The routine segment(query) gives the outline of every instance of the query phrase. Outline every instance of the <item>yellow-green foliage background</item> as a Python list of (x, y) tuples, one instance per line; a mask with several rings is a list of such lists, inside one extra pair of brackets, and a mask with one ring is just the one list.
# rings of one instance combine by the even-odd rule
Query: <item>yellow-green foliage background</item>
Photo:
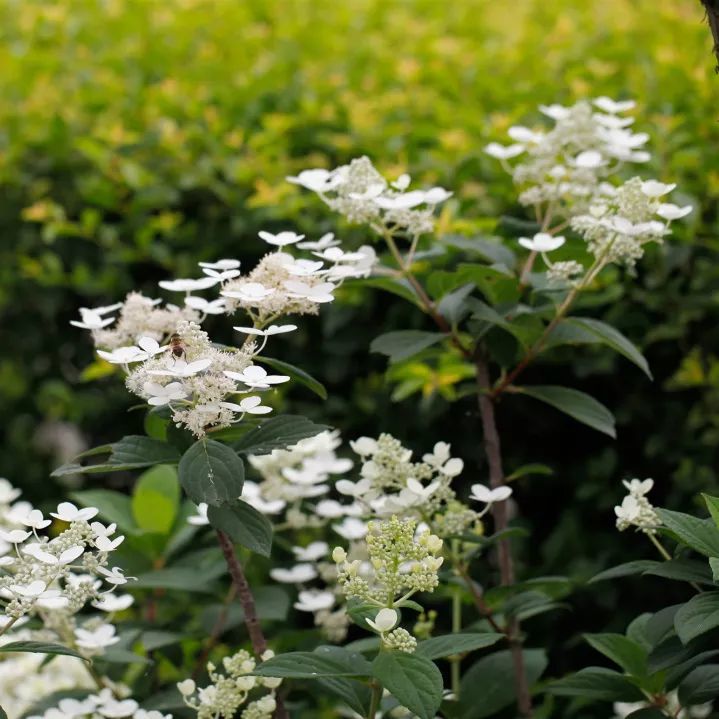
[[(387, 172), (410, 171), (421, 183), (438, 182), (457, 192), (441, 214), (440, 231), (493, 232), (499, 214), (516, 212), (510, 181), (481, 148), (516, 122), (541, 123), (536, 105), (601, 95), (638, 100), (636, 128), (649, 131), (654, 160), (641, 171), (679, 184), (678, 198), (697, 207), (666, 248), (649, 253), (638, 274), (602, 294), (595, 311), (644, 346), (657, 378), (652, 385), (620, 360), (595, 353), (565, 355), (589, 389), (617, 412), (620, 432), (618, 445), (578, 430), (561, 416), (505, 414), (506, 450), (511, 461), (547, 461), (557, 470), (554, 478), (523, 488), (525, 505), (538, 510), (530, 521), (537, 537), (526, 563), (536, 573), (571, 572), (580, 577), (626, 556), (628, 539), (612, 533), (612, 506), (620, 495), (618, 480), (625, 475), (656, 476), (661, 500), (689, 503), (699, 489), (716, 489), (719, 394), (717, 230), (719, 81), (699, 0), (241, 0), (0, 0), (0, 411), (2, 415), (0, 473), (23, 486), (34, 499), (47, 501), (61, 491), (46, 476), (58, 459), (47, 438), (65, 422), (78, 426), (91, 446), (137, 430), (138, 416), (123, 413), (130, 402), (117, 379), (88, 380), (106, 371), (93, 363), (88, 338), (67, 325), (80, 305), (107, 304), (137, 287), (155, 295), (157, 279), (192, 272), (196, 260), (238, 255), (249, 262), (261, 252), (256, 230), (296, 227), (315, 236), (338, 226), (314, 198), (283, 179), (307, 166), (330, 166), (366, 152)], [(368, 356), (369, 341), (383, 331), (419, 322), (396, 300), (348, 289), (325, 315), (285, 346), (284, 357), (327, 382), (331, 398), (324, 406), (302, 392), (291, 395), (288, 407), (334, 423), (348, 433), (394, 431), (418, 450), (450, 437), (470, 461), (479, 455), (472, 405), (449, 407), (430, 394), (452, 379), (429, 372), (422, 411), (414, 412), (416, 397), (392, 406), (382, 378), (383, 362)], [(613, 614), (616, 599), (609, 588), (580, 618), (620, 624), (633, 613)], [(342, 228), (350, 243), (365, 240), (359, 228)], [(568, 568), (567, 545), (577, 550)], [(568, 498), (560, 509), (551, 497)]]

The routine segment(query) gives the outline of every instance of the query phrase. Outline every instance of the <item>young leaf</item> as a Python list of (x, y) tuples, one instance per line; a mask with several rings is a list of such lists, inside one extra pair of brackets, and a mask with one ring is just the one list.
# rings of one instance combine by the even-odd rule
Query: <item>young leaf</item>
[(204, 502), (212, 506), (219, 506), (235, 502), (241, 496), (244, 479), (244, 466), (242, 461), (234, 451), (225, 445), (213, 440), (200, 439), (186, 451), (179, 462), (178, 473), (181, 484), (187, 494), (196, 504)]
[(657, 511), (664, 526), (675, 534), (680, 541), (696, 551), (708, 557), (719, 557), (719, 530), (711, 520), (703, 520), (687, 514), (659, 508)]
[(75, 650), (63, 645), (49, 642), (33, 641), (16, 641), (2, 645), (2, 653), (38, 653), (52, 655), (65, 655), (79, 658), (87, 661), (82, 655)]
[(715, 497), (704, 493), (702, 495), (713, 519), (716, 526), (719, 527), (719, 497)]
[(457, 654), (462, 654), (490, 646), (505, 638), (503, 634), (495, 633), (457, 633), (434, 637), (420, 642), (417, 647), (416, 654), (432, 660)]
[(616, 439), (616, 434), (614, 418), (610, 411), (602, 404), (587, 394), (574, 389), (558, 386), (544, 385), (546, 386), (516, 387), (514, 391), (533, 397), (550, 405), (574, 418), (578, 421)]
[(574, 697), (612, 702), (620, 701), (625, 702), (643, 701), (645, 697), (641, 690), (627, 678), (618, 672), (600, 667), (589, 667), (582, 669), (578, 672), (551, 683), (547, 689), (549, 693), (559, 696)]
[(434, 719), (442, 700), (443, 684), (442, 675), (434, 663), (422, 656), (400, 652), (381, 651), (372, 663), (372, 673), (390, 693), (396, 698), (399, 703), (421, 719)]
[(171, 465), (158, 465), (143, 473), (135, 486), (131, 502), (133, 516), (138, 526), (145, 531), (166, 535), (171, 531), (179, 508), (181, 492), (175, 467)]
[(289, 363), (273, 358), (263, 356), (258, 358), (254, 361), (267, 364), (273, 369), (289, 376), (294, 380), (303, 385), (322, 399), (326, 400), (328, 396), (326, 388), (320, 382), (305, 371)]
[(647, 672), (647, 652), (641, 645), (631, 639), (620, 634), (604, 633), (602, 634), (585, 634), (584, 638), (591, 646), (622, 668), (627, 673), (639, 678), (645, 676)]
[(442, 333), (414, 330), (401, 330), (383, 334), (374, 339), (370, 346), (370, 351), (388, 356), (390, 363), (395, 363), (408, 358), (443, 340), (446, 336)]
[(223, 531), (235, 542), (241, 544), (254, 552), (266, 557), (270, 555), (273, 533), (272, 525), (266, 517), (244, 501), (238, 500), (234, 503), (218, 507), (210, 505), (207, 515), (211, 525), (216, 529)]
[(719, 626), (719, 590), (696, 595), (680, 608), (675, 617), (674, 624), (677, 634), (682, 642), (686, 644), (693, 639)]
[(719, 664), (714, 664), (697, 667), (686, 676), (679, 685), (678, 692), (678, 697), (681, 705), (685, 707), (691, 705), (700, 704), (714, 700), (719, 694)]
[(324, 677), (366, 677), (372, 675), (372, 666), (361, 654), (347, 651), (340, 647), (319, 647), (312, 652), (301, 651), (278, 655), (258, 665), (253, 673), (256, 676), (283, 678), (306, 678), (310, 679)]
[(278, 415), (262, 423), (245, 434), (231, 445), (235, 452), (244, 454), (265, 455), (276, 449), (285, 449), (296, 444), (300, 440), (315, 436), (329, 429), (329, 426), (317, 424), (302, 416), (292, 415)]

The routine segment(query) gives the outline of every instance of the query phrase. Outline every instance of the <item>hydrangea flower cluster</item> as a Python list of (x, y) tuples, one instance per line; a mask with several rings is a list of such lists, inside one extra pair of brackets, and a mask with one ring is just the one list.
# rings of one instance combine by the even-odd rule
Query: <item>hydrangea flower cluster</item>
[[(46, 655), (34, 653), (13, 653), (3, 655), (0, 674), (0, 695), (2, 699), (2, 706), (9, 719), (18, 719), (26, 714), (40, 699), (61, 691), (86, 689), (89, 691), (94, 687), (94, 683), (88, 672), (84, 661), (75, 657), (57, 655), (48, 663)], [(2, 646), (5, 642), (31, 640), (36, 637), (36, 633), (23, 629), (6, 635), (0, 639), (0, 656), (2, 652)], [(63, 719), (56, 715), (54, 719)]]
[(42, 715), (32, 715), (27, 719), (172, 719), (172, 715), (155, 710), (146, 710), (140, 707), (136, 700), (129, 698), (118, 698), (108, 689), (104, 689), (97, 693), (89, 695), (83, 699), (76, 699), (70, 698), (60, 699), (56, 707), (49, 708)]
[[(160, 301), (132, 292), (123, 303), (91, 309), (80, 308), (81, 319), (70, 324), (91, 331), (99, 356), (107, 362), (123, 366), (127, 374), (127, 388), (154, 406), (169, 406), (174, 422), (201, 437), (211, 428), (221, 428), (240, 421), (247, 414), (265, 414), (272, 410), (257, 396), (237, 396), (264, 391), (290, 379), (286, 376), (272, 375), (252, 361), (263, 351), (269, 337), (294, 331), (297, 326), (271, 324), (280, 317), (292, 314), (316, 314), (320, 305), (334, 300), (333, 293), (345, 278), (369, 276), (376, 261), (372, 247), (362, 247), (358, 252), (344, 252), (332, 235), (326, 235), (317, 242), (302, 242), (304, 236), (291, 232), (260, 232), (260, 237), (277, 250), (264, 257), (250, 274), (242, 277), (239, 260), (223, 259), (216, 262), (199, 262), (203, 277), (160, 281), (161, 289), (184, 294), (184, 308), (169, 304), (159, 308)], [(208, 315), (231, 314), (241, 307), (249, 317), (252, 324), (233, 328), (245, 336), (242, 346), (218, 348), (199, 327)], [(294, 244), (313, 253), (317, 260), (296, 259), (284, 249)], [(221, 296), (211, 300), (194, 294), (217, 286)], [(129, 366), (140, 365), (131, 371)]]
[[(208, 663), (207, 667), (211, 684), (199, 689), (191, 678), (178, 683), (177, 686), (186, 705), (197, 712), (198, 719), (232, 719), (246, 702), (251, 691), (265, 687), (271, 691), (247, 703), (240, 715), (241, 719), (271, 719), (276, 708), (275, 690), (281, 683), (281, 679), (251, 676), (257, 663), (247, 651), (241, 650), (235, 654), (222, 660), (224, 673), (219, 673), (213, 663)], [(271, 658), (275, 654), (268, 649), (261, 657), (263, 661)]]
[[(540, 111), (556, 123), (548, 132), (521, 126), (510, 127), (509, 134), (514, 143), (505, 147), (495, 142), (488, 144), (484, 152), (500, 160), (520, 190), (519, 199), (522, 204), (534, 207), (536, 219), (542, 228), (531, 238), (520, 238), (518, 243), (535, 254), (541, 254), (547, 267), (550, 281), (584, 285), (609, 263), (621, 263), (631, 268), (642, 255), (647, 242), (660, 242), (669, 232), (670, 222), (688, 215), (693, 208), (664, 202), (661, 198), (676, 187), (652, 180), (643, 181), (636, 177), (617, 187), (609, 181), (626, 163), (645, 163), (651, 155), (642, 148), (650, 137), (645, 133), (635, 133), (629, 129), (634, 119), (623, 114), (635, 106), (633, 101), (616, 102), (605, 96), (591, 102), (581, 101), (570, 107), (558, 105), (540, 106)], [(595, 261), (590, 269), (575, 260), (551, 262), (546, 255), (564, 245), (566, 239), (557, 233), (568, 225), (583, 238)], [(511, 167), (508, 160), (522, 158)]]
[(384, 517), (395, 515), (402, 517), (412, 517), (427, 522), (433, 530), (443, 536), (461, 533), (477, 522), (479, 515), (469, 507), (458, 500), (451, 486), (451, 481), (463, 471), (462, 459), (450, 457), (451, 446), (444, 442), (436, 442), (432, 453), (424, 454), (421, 462), (412, 462), (412, 451), (404, 447), (400, 441), (388, 434), (383, 434), (377, 439), (363, 437), (349, 444), (363, 461), (359, 481), (340, 480), (336, 485), (338, 492), (353, 497), (364, 509), (365, 515)]
[[(438, 572), (443, 562), (443, 557), (437, 555), (441, 552), (443, 540), (427, 531), (416, 532), (417, 522), (413, 519), (403, 519), (393, 516), (390, 520), (369, 522), (366, 540), (369, 563), (364, 563), (357, 559), (350, 561), (346, 551), (341, 547), (335, 547), (332, 557), (338, 566), (338, 582), (346, 598), (354, 598), (388, 608), (396, 607), (418, 591), (432, 592), (438, 584)], [(369, 570), (366, 574), (361, 569)]]
[(78, 614), (89, 601), (96, 608), (108, 614), (128, 608), (134, 602), (130, 595), (116, 595), (112, 593), (115, 588), (126, 583), (128, 579), (118, 567), (109, 568), (111, 554), (124, 540), (123, 536), (113, 536), (117, 526), (91, 521), (99, 511), (91, 507), (80, 509), (68, 502), (61, 503), (51, 517), (70, 525), (51, 539), (39, 533), (53, 522), (26, 502), (14, 502), (19, 493), (5, 480), (0, 480), (0, 596), (6, 601), (0, 620), (0, 635), (22, 625), (28, 616), (41, 618), (43, 626), (38, 635), (46, 640), (58, 642), (75, 649), (88, 658), (103, 653), (106, 648), (119, 641), (114, 626), (99, 615), (79, 622)]
[(330, 171), (323, 169), (304, 170), (296, 176), (286, 178), (290, 182), (299, 185), (316, 193), (331, 208), (346, 217), (350, 222), (369, 225), (381, 235), (387, 227), (400, 230), (411, 236), (417, 236), (434, 230), (434, 212), (437, 205), (447, 200), (453, 194), (441, 187), (433, 187), (427, 190), (408, 190), (411, 180), (409, 175), (403, 174), (390, 183), (380, 174), (368, 157), (363, 156)]
[[(640, 148), (649, 140), (649, 134), (632, 132), (629, 128), (635, 120), (623, 114), (635, 106), (633, 101), (615, 102), (604, 96), (591, 102), (581, 101), (568, 108), (560, 105), (539, 106), (540, 112), (555, 122), (553, 129), (546, 132), (515, 125), (507, 131), (514, 143), (506, 146), (494, 142), (484, 147), (487, 154), (501, 161), (520, 189), (519, 201), (524, 205), (536, 206), (550, 202), (569, 211), (586, 208), (593, 197), (602, 190), (602, 184), (624, 162), (643, 163), (650, 159), (650, 154)], [(511, 167), (507, 161), (519, 157), (518, 163)]]
[(624, 498), (621, 505), (615, 507), (616, 521), (617, 528), (622, 531), (633, 525), (646, 534), (651, 535), (655, 533), (657, 527), (661, 525), (661, 521), (654, 508), (649, 501), (647, 495), (653, 487), (654, 483), (652, 479), (640, 480), (635, 478), (630, 481), (622, 481), (629, 493)]

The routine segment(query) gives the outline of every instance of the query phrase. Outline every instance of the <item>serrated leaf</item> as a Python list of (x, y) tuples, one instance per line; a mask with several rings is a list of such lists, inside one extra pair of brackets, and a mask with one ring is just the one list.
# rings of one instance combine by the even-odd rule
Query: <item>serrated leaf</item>
[(38, 653), (52, 655), (65, 655), (75, 657), (87, 661), (82, 655), (75, 650), (60, 644), (48, 642), (34, 641), (17, 641), (4, 644), (0, 647), (0, 654), (9, 653)]
[(620, 701), (625, 702), (633, 702), (645, 700), (645, 696), (639, 688), (623, 675), (615, 671), (599, 667), (587, 667), (578, 672), (551, 683), (546, 690), (550, 693), (559, 696), (573, 697), (612, 702)]
[(545, 385), (543, 386), (529, 386), (515, 387), (514, 391), (534, 398), (544, 402), (567, 414), (582, 423), (615, 439), (616, 433), (614, 417), (606, 407), (588, 394), (574, 389), (559, 386)]
[(209, 506), (207, 515), (211, 525), (229, 536), (233, 542), (238, 543), (254, 552), (266, 557), (270, 556), (273, 534), (272, 524), (266, 517), (244, 501), (238, 500), (234, 503), (221, 506)]
[(493, 633), (458, 633), (435, 637), (419, 642), (415, 653), (431, 660), (458, 654), (462, 654), (493, 645), (505, 638), (503, 634)]
[(400, 652), (381, 651), (372, 663), (372, 673), (401, 705), (405, 707), (421, 719), (434, 719), (442, 700), (443, 684), (442, 675), (434, 663), (422, 656)]
[(289, 376), (294, 380), (307, 388), (322, 399), (326, 400), (328, 396), (325, 386), (304, 370), (284, 361), (264, 356), (256, 358), (256, 362), (267, 364), (273, 369)]
[(685, 645), (693, 639), (719, 626), (719, 591), (701, 593), (693, 597), (677, 611), (674, 621), (674, 627), (681, 641)]
[(446, 336), (442, 333), (413, 330), (401, 330), (383, 334), (373, 340), (370, 346), (370, 351), (388, 356), (391, 364), (404, 360), (443, 340)]
[(235, 502), (241, 497), (244, 480), (244, 466), (242, 461), (231, 448), (217, 441), (206, 439), (196, 441), (185, 453), (180, 460), (178, 470), (180, 483), (190, 499), (197, 504), (204, 502), (211, 506), (219, 506)]
[(708, 557), (719, 557), (719, 530), (714, 524), (712, 520), (703, 520), (691, 515), (660, 508), (656, 510), (664, 526), (675, 534), (681, 542), (700, 553)]

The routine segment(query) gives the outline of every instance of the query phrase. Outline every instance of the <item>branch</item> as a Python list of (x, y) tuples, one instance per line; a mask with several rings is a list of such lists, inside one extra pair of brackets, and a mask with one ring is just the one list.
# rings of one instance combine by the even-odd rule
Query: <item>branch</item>
[(705, 11), (706, 20), (710, 29), (713, 41), (713, 51), (717, 60), (717, 65), (715, 68), (715, 72), (719, 73), (719, 3), (715, 0), (701, 0), (703, 6)]
[[(478, 348), (475, 357), (475, 362), (479, 407), (484, 439), (484, 446), (488, 461), (491, 487), (495, 488), (506, 484), (501, 457), (501, 445), (496, 423), (494, 403), (490, 395), (491, 383), (486, 360)], [(520, 623), (515, 617), (508, 621), (506, 632), (510, 642), (518, 709), (522, 717), (532, 717), (532, 704), (523, 658)], [(505, 538), (498, 543), (498, 555), (502, 585), (506, 586), (514, 583), (515, 575), (510, 542)], [(495, 531), (500, 532), (507, 528), (508, 523), (507, 502), (493, 503), (492, 510), (495, 526)]]
[[(255, 655), (260, 659), (267, 649), (267, 643), (260, 624), (256, 609), (255, 601), (241, 565), (235, 553), (234, 546), (227, 534), (219, 530), (216, 530), (218, 541), (226, 562), (244, 613), (244, 620)], [(288, 719), (289, 715), (279, 694), (276, 698), (277, 708), (275, 712), (275, 719)]]

